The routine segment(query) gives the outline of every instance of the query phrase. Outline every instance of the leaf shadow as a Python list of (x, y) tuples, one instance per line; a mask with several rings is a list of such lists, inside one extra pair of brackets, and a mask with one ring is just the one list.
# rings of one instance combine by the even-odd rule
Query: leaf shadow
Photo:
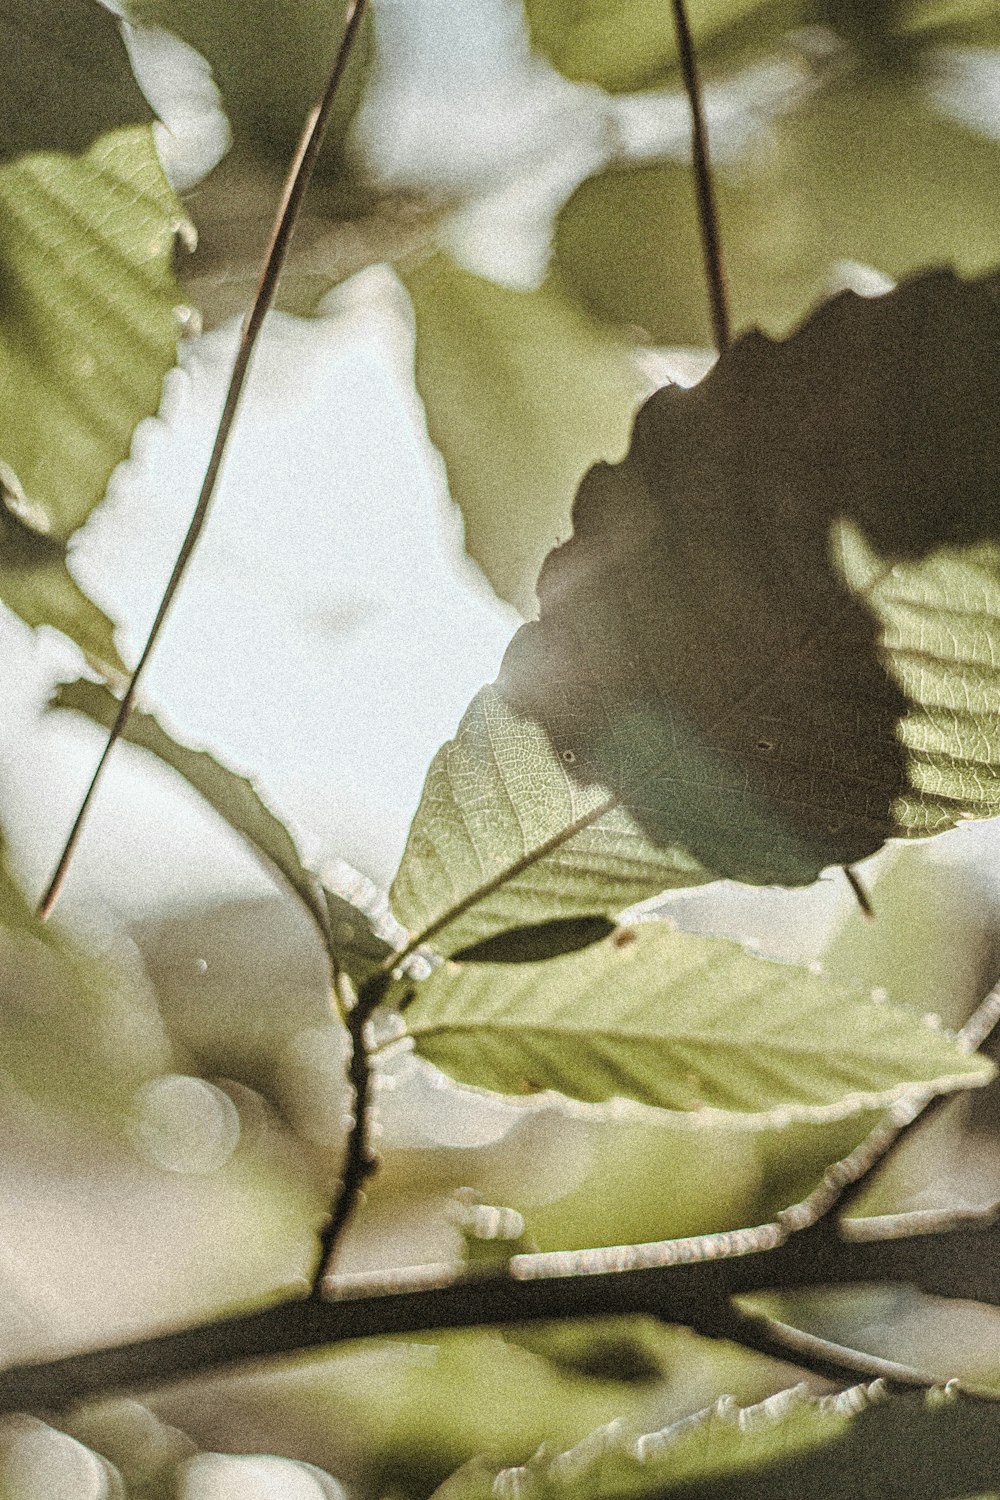
[[(897, 563), (921, 561), (944, 549), (1000, 542), (1000, 427), (1000, 309), (987, 285), (936, 270), (877, 300), (845, 293), (823, 306), (790, 338), (778, 343), (755, 331), (741, 338), (702, 383), (689, 391), (669, 387), (656, 392), (638, 414), (629, 453), (619, 465), (598, 464), (584, 479), (574, 507), (574, 536), (548, 556), (539, 581), (540, 618), (519, 630), (504, 660), (498, 685), (517, 712), (541, 722), (570, 779), (607, 787), (655, 844), (690, 851), (714, 874), (755, 883), (806, 884), (828, 865), (852, 863), (876, 851), (887, 837), (915, 831), (901, 823), (900, 805), (924, 800), (899, 728), (915, 705), (897, 680), (869, 596)], [(964, 668), (958, 631), (976, 625), (968, 598), (944, 598), (955, 614), (954, 668)], [(937, 794), (923, 822), (943, 827), (959, 809)], [(919, 629), (902, 647), (920, 653)]]

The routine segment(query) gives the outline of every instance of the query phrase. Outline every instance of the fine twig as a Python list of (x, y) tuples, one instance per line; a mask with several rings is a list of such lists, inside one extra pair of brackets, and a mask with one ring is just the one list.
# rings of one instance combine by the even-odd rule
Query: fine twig
[(723, 353), (731, 343), (731, 327), (727, 286), (710, 158), (707, 127), (696, 57), (684, 0), (672, 0), (672, 4), (680, 66), (691, 113), (692, 131), (692, 155), (700, 231), (714, 340), (718, 353)]
[(255, 295), (245, 320), (225, 400), (197, 504), (148, 635), (125, 692), (114, 723), (51, 878), (38, 906), (39, 919), (46, 920), (55, 904), (81, 836), (85, 821), (110, 755), (123, 732), (134, 704), (139, 683), (205, 524), (244, 387), (256, 342), (274, 297), (331, 112), (353, 44), (365, 12), (366, 0), (348, 0), (345, 28), (332, 69), (322, 95), (308, 117), (291, 166), (264, 259)]

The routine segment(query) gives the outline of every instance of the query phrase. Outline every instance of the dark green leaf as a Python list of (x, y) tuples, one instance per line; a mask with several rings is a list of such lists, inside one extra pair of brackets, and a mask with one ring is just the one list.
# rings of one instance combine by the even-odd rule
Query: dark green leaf
[(1000, 659), (1000, 441), (994, 415), (1000, 398), (1000, 309), (988, 290), (941, 272), (875, 301), (844, 294), (783, 343), (747, 335), (693, 391), (662, 389), (640, 411), (627, 460), (590, 471), (576, 500), (574, 538), (549, 557), (540, 581), (541, 620), (521, 628), (508, 651), (497, 688), (482, 690), (451, 744), (435, 759), (394, 890), (397, 912), (409, 927), (447, 929), (446, 950), (528, 922), (614, 911), (665, 886), (721, 875), (758, 883), (805, 884), (828, 865), (853, 863), (889, 838), (937, 833), (961, 818), (1000, 812), (1000, 723), (996, 664)]

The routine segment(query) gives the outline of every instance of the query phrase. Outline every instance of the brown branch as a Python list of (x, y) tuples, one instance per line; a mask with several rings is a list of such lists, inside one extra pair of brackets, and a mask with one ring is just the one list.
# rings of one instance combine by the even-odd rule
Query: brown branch
[(38, 914), (43, 921), (49, 916), (61, 890), (110, 754), (123, 732), (135, 702), (138, 686), (186, 569), (205, 525), (256, 343), (274, 297), (339, 86), (365, 11), (366, 0), (348, 0), (345, 30), (325, 89), (308, 117), (289, 172), (263, 263), (255, 296), (246, 317), (218, 428), (197, 503), (152, 625), (124, 695), (114, 723), (47, 888), (39, 901)]
[(715, 345), (721, 355), (731, 344), (731, 328), (727, 286), (710, 158), (708, 136), (696, 57), (684, 0), (671, 0), (682, 76), (691, 112), (692, 130), (692, 155), (701, 239)]
[(538, 1274), (547, 1256), (513, 1256), (508, 1274), (468, 1276), (457, 1266), (422, 1267), (395, 1277), (341, 1278), (330, 1299), (296, 1298), (262, 1309), (116, 1346), (8, 1369), (0, 1374), (0, 1413), (53, 1409), (79, 1400), (131, 1389), (141, 1390), (166, 1382), (374, 1336), (643, 1312), (740, 1342), (746, 1315), (726, 1306), (729, 1296), (830, 1284), (849, 1285), (875, 1281), (909, 1282), (933, 1294), (969, 1298), (1000, 1307), (1000, 1264), (995, 1226), (985, 1223), (942, 1234), (917, 1234), (905, 1239), (843, 1242), (829, 1219), (765, 1251), (749, 1232), (676, 1242), (673, 1261), (626, 1270), (603, 1269), (590, 1274)]

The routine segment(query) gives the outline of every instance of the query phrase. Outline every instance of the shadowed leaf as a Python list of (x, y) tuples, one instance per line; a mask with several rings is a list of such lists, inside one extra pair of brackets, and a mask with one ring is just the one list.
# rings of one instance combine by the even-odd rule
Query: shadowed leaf
[(102, 674), (112, 677), (126, 672), (114, 646), (112, 622), (79, 590), (66, 565), (64, 545), (33, 532), (14, 517), (0, 509), (0, 599), (30, 626), (50, 625), (56, 627), (74, 641)]
[(115, 17), (94, 0), (0, 0), (0, 163), (29, 153), (84, 152), (102, 135), (127, 125), (150, 122), (152, 113), (133, 76)]

